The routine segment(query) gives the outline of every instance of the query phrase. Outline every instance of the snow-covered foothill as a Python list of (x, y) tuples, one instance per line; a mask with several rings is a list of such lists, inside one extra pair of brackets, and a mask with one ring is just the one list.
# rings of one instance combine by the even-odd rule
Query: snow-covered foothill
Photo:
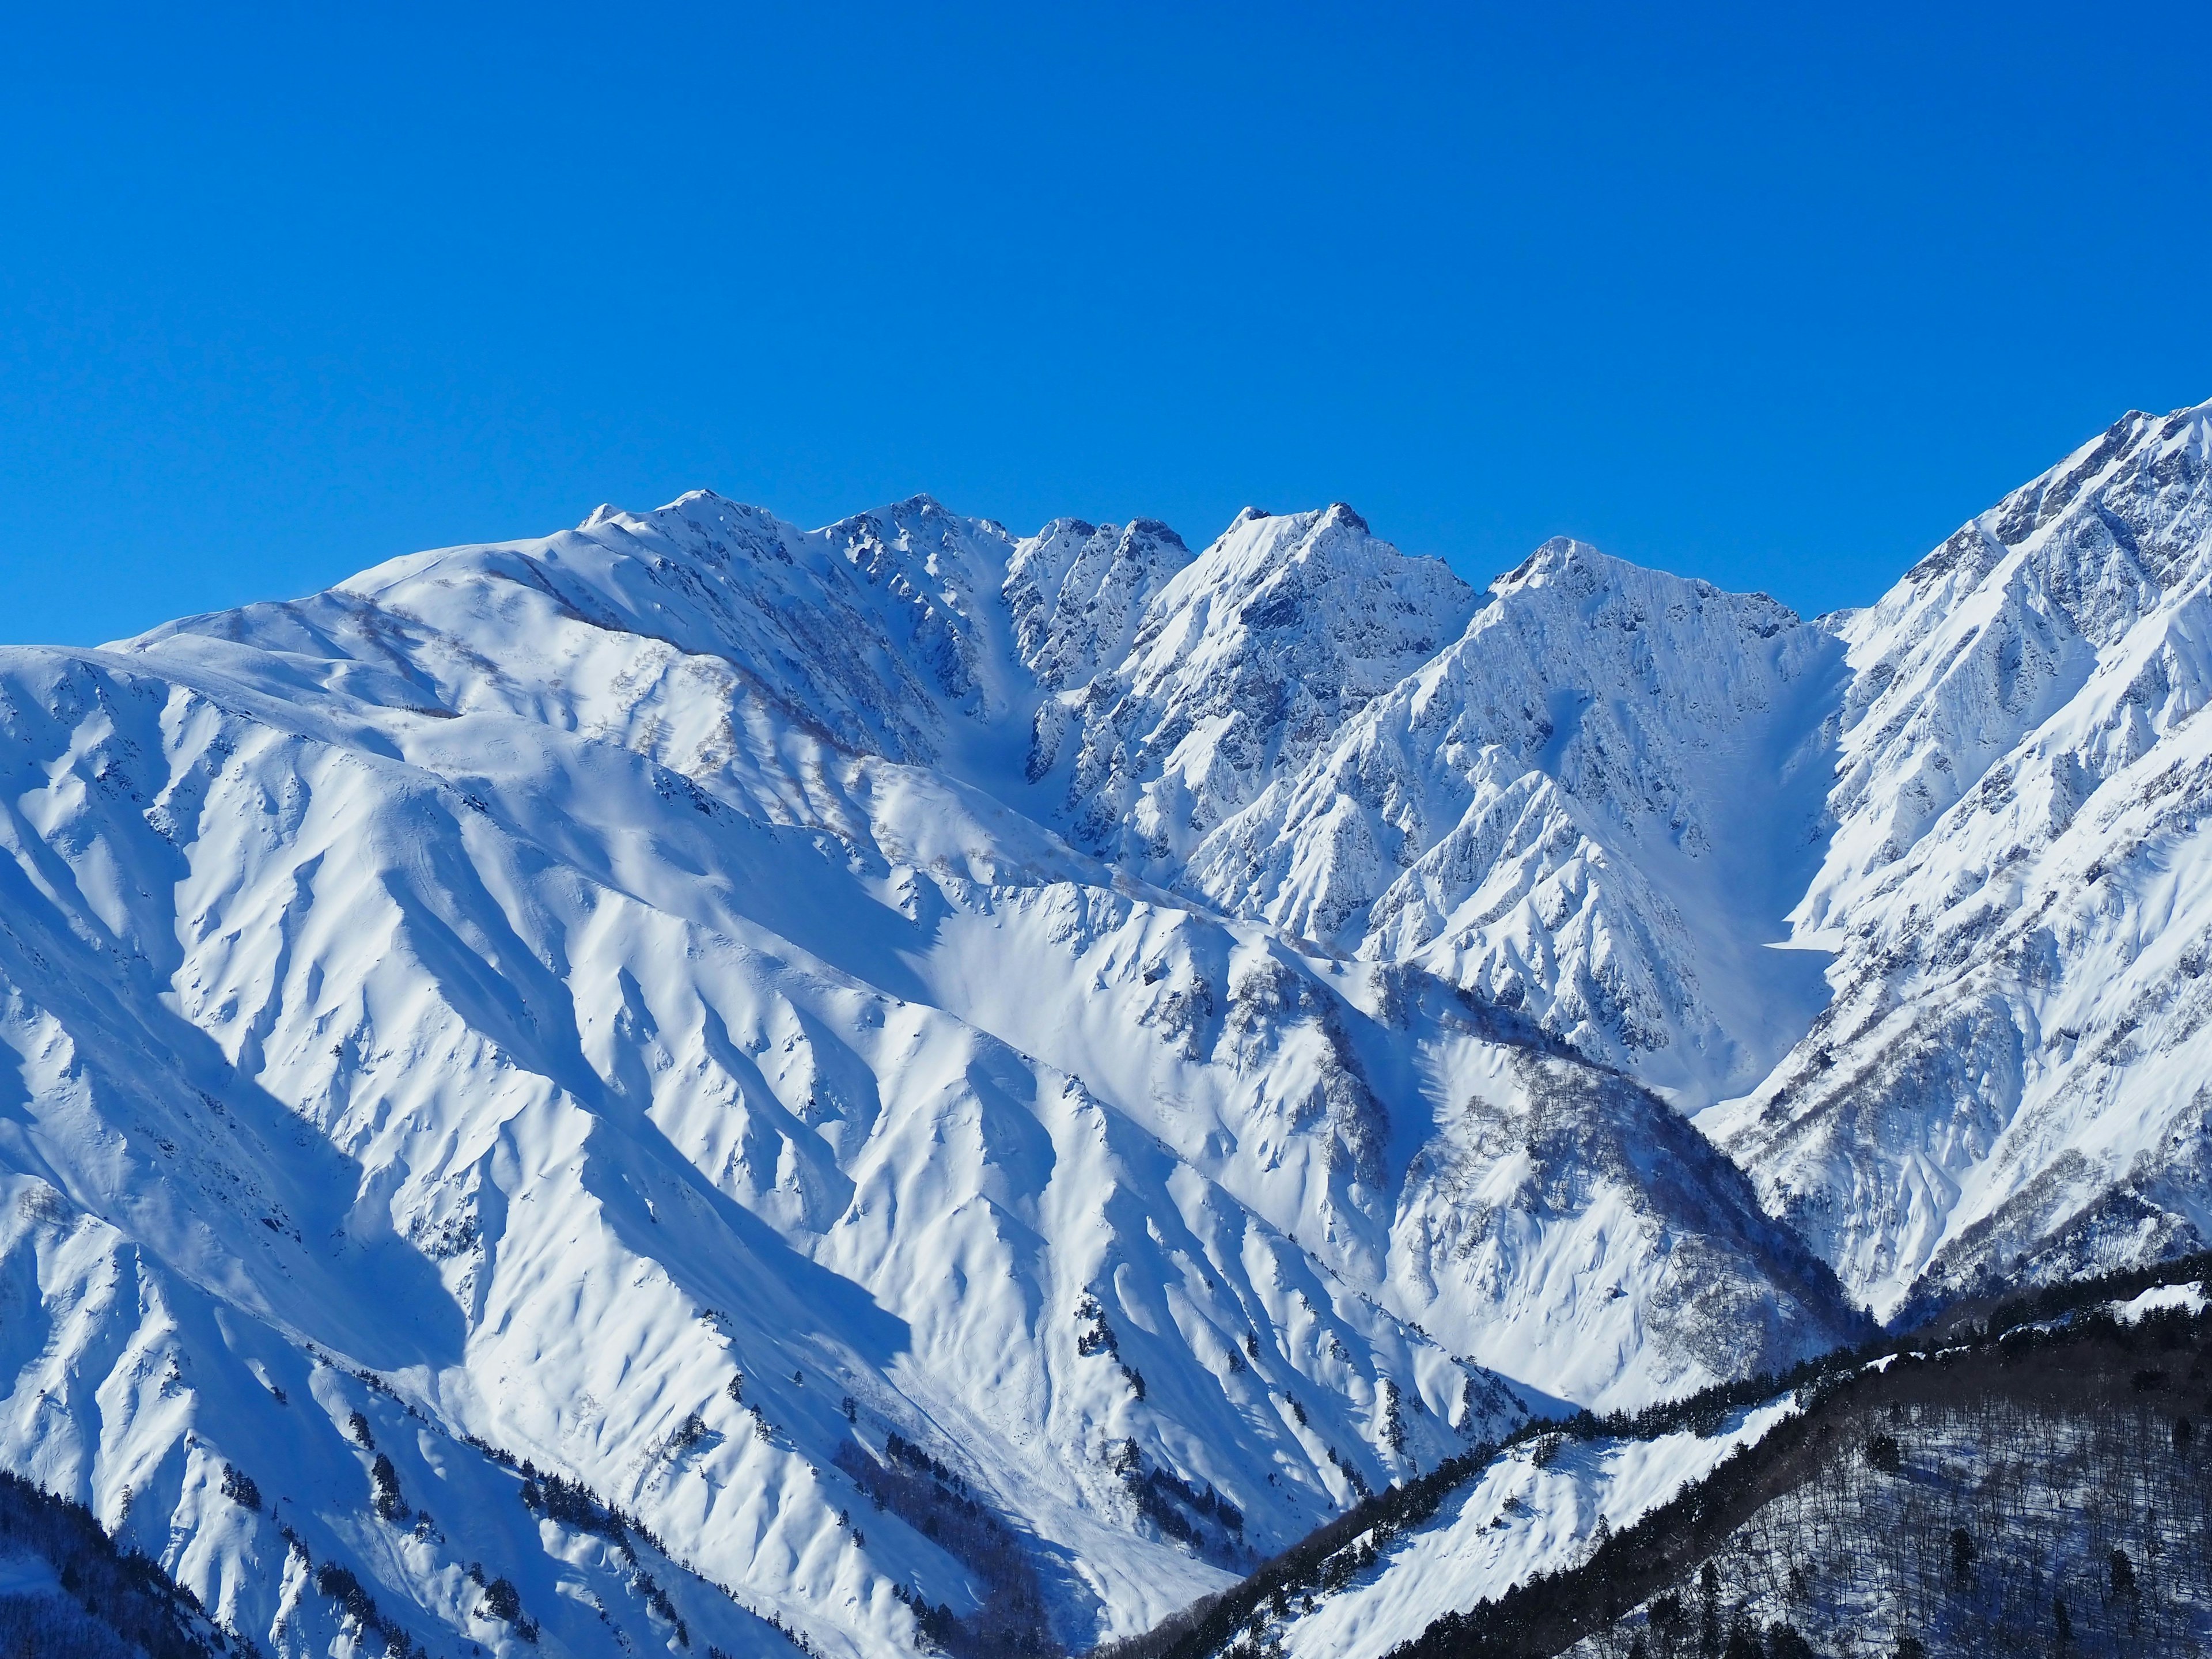
[(1540, 1437), (1506, 1451), (1449, 1499), (1429, 1523), (1382, 1544), (1373, 1565), (1340, 1590), (1294, 1605), (1290, 1613), (1254, 1632), (1255, 1648), (1275, 1641), (1291, 1659), (1378, 1659), (1448, 1613), (1463, 1610), (1541, 1573), (1559, 1571), (1583, 1560), (1601, 1533), (1630, 1526), (1759, 1438), (1796, 1407), (1787, 1396), (1734, 1415), (1710, 1436), (1685, 1430), (1644, 1440)]

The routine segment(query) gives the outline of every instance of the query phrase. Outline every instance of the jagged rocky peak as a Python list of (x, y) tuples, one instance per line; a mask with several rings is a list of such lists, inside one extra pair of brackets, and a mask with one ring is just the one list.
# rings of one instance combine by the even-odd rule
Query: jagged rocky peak
[(1067, 811), (1083, 840), (1163, 872), (1282, 772), (1315, 754), (1345, 719), (1411, 673), (1462, 629), (1474, 607), (1474, 592), (1439, 560), (1408, 557), (1372, 535), (1357, 514), (1340, 503), (1322, 510), (1278, 516), (1245, 508), (1224, 534), (1172, 579), (1144, 611), (1127, 659), (1055, 715), (1041, 716), (1031, 775), (1068, 766)]
[[(1892, 646), (1915, 644), (1970, 595), (1992, 582), (2062, 611), (2068, 626), (2100, 645), (2112, 643), (2148, 605), (2201, 576), (2209, 505), (2205, 481), (2212, 459), (2212, 402), (2160, 416), (2133, 411), (2052, 468), (1967, 523), (1913, 567), (1879, 603), (1850, 621), (1854, 636)], [(1868, 684), (1854, 704), (1862, 707), (1893, 683), (1869, 661)]]
[(1547, 538), (1514, 569), (1495, 579), (1488, 590), (1492, 596), (1500, 596), (1529, 587), (1538, 587), (1565, 580), (1584, 592), (1604, 583), (1614, 571), (1636, 568), (1577, 538), (1562, 535)]
[(1232, 618), (1248, 629), (1329, 629), (1353, 621), (1340, 608), (1344, 601), (1371, 602), (1389, 596), (1383, 624), (1401, 630), (1387, 636), (1391, 649), (1376, 656), (1432, 652), (1456, 629), (1438, 632), (1439, 618), (1463, 616), (1472, 609), (1472, 592), (1440, 559), (1411, 558), (1372, 535), (1365, 520), (1344, 502), (1322, 509), (1277, 515), (1248, 507), (1192, 564), (1147, 620), (1146, 645), (1180, 623), (1206, 632), (1224, 632)]
[[(2212, 402), (2159, 416), (2133, 410), (2051, 471), (2009, 495), (1976, 522), (1999, 544), (2014, 549), (2047, 535), (2051, 526), (2067, 520), (2080, 526), (2082, 505), (2096, 506), (2110, 514), (2108, 541), (2146, 557), (2148, 573), (2170, 587), (2175, 556), (2195, 547), (2186, 501), (2199, 492), (2206, 465), (2209, 421), (2212, 421)], [(2076, 550), (2104, 542), (2075, 536)]]
[(1098, 671), (1116, 666), (1126, 656), (1145, 611), (1175, 574), (1190, 562), (1190, 551), (1172, 528), (1155, 520), (1137, 519), (1122, 526), (1063, 517), (1016, 545), (1003, 588), (1012, 615), (1018, 653), (1040, 684), (1051, 690), (1083, 686)]
[(2206, 684), (2198, 644), (2206, 578), (2212, 574), (2212, 404), (2159, 417), (2135, 413), (1958, 531), (1873, 606), (1841, 621), (1854, 675), (1841, 712), (1843, 763), (1833, 804), (1842, 827), (1806, 903), (1815, 923), (1897, 863), (1965, 796), (1999, 769), (2015, 790), (2024, 774), (2000, 765), (2041, 727), (2065, 714), (2018, 758), (2032, 789), (2048, 793), (2056, 820), (2065, 819), (2095, 783), (2139, 758), (2163, 734), (2200, 707)]

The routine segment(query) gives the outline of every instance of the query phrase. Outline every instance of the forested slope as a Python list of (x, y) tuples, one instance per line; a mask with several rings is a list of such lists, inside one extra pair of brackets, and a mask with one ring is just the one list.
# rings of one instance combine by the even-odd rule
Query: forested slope
[[(1532, 1429), (1377, 1498), (1150, 1638), (1115, 1650), (1115, 1659), (1332, 1654), (1345, 1659), (1543, 1659), (1568, 1651), (1597, 1659), (2055, 1652), (2194, 1655), (2212, 1643), (2212, 1462), (2203, 1434), (2212, 1411), (2212, 1310), (2200, 1281), (2212, 1259), (2201, 1256), (1955, 1315), (1944, 1327), (1877, 1344), (1765, 1382), (1717, 1389), (1667, 1407)], [(1651, 1502), (1628, 1516), (1637, 1482)]]

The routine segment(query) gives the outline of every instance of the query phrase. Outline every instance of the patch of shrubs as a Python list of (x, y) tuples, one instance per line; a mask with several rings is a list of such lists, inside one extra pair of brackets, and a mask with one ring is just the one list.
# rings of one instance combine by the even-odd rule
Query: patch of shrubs
[(255, 1481), (235, 1466), (226, 1462), (223, 1466), (221, 1487), (226, 1498), (248, 1510), (258, 1512), (261, 1507), (261, 1497)]
[(388, 1521), (397, 1521), (410, 1513), (402, 1495), (395, 1468), (387, 1455), (379, 1452), (372, 1468), (373, 1507), (380, 1516)]

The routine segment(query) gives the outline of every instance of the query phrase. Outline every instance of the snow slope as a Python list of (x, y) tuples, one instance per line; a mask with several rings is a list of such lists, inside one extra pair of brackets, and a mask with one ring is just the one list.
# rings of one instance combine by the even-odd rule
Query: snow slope
[[(1639, 1425), (1587, 1422), (1536, 1436), (1461, 1473), (1447, 1492), (1417, 1491), (1370, 1508), (1211, 1610), (1208, 1650), (1228, 1656), (1439, 1654), (1499, 1644), (1585, 1656), (1718, 1652), (1741, 1625), (1768, 1650), (1852, 1652), (1872, 1633), (1885, 1651), (1904, 1633), (1937, 1654), (2034, 1652), (2050, 1645), (2054, 1589), (2112, 1651), (2190, 1651), (2209, 1627), (2201, 1555), (2206, 1536), (2203, 1468), (2178, 1380), (2204, 1339), (2203, 1285), (2172, 1282), (2130, 1295), (2132, 1272), (2083, 1294), (2060, 1292), (2036, 1320), (1956, 1328), (1947, 1341), (1829, 1364), (1789, 1391), (1729, 1413), (1717, 1398), (1687, 1403)], [(2133, 1594), (2113, 1594), (2113, 1549), (2155, 1564)], [(2121, 1328), (2157, 1319), (2154, 1344)]]
[(1276, 776), (1320, 750), (1345, 719), (1396, 684), (1457, 632), (1472, 608), (1472, 592), (1440, 561), (1408, 558), (1375, 538), (1350, 507), (1337, 503), (1323, 512), (1273, 516), (1247, 508), (1224, 534), (1170, 580), (1146, 607), (1127, 657), (1079, 689), (1068, 686), (1039, 723), (1030, 775), (1066, 775), (1066, 811), (1082, 842), (1154, 874), (1171, 872), (1206, 832), (1246, 805)]
[(1827, 635), (1762, 595), (1741, 596), (1620, 562), (1574, 541), (1557, 540), (1497, 583), (1457, 640), (1345, 726), (1332, 743), (1206, 840), (1191, 860), (1188, 884), (1224, 904), (1361, 956), (1415, 963), (1537, 1019), (1593, 1056), (1627, 1068), (1694, 1108), (1764, 1076), (1824, 1000), (1816, 964), (1765, 948), (1786, 938), (1786, 915), (1814, 869), (1831, 744), (1820, 717), (1842, 682), (1842, 653)]
[[(815, 533), (698, 495), (539, 541), (415, 555), (306, 599), (187, 621), (104, 652), (0, 652), (0, 1218), (9, 1303), (0, 1456), (88, 1504), (264, 1650), (343, 1652), (365, 1618), (425, 1651), (587, 1652), (708, 1642), (725, 1651), (915, 1651), (923, 1607), (970, 1631), (1076, 1642), (1143, 1626), (1377, 1486), (1523, 1415), (1495, 1363), (1531, 1392), (1633, 1401), (1813, 1351), (1851, 1325), (1832, 1280), (1759, 1212), (1749, 1184), (1653, 1097), (1419, 969), (1323, 958), (1097, 860), (1024, 811), (1062, 787), (1026, 765), (1051, 686), (1140, 635), (1182, 551), (1157, 527), (1054, 528), (1025, 543), (919, 500)], [(1674, 1133), (1668, 1180), (1638, 1164)], [(555, 1504), (549, 1475), (594, 1494)]]
[[(1710, 1436), (1684, 1431), (1646, 1439), (1538, 1439), (1501, 1455), (1446, 1502), (1434, 1521), (1401, 1537), (1382, 1540), (1374, 1563), (1343, 1589), (1316, 1597), (1254, 1632), (1255, 1648), (1273, 1638), (1291, 1659), (1376, 1659), (1419, 1636), (1444, 1613), (1465, 1610), (1540, 1573), (1561, 1571), (1585, 1559), (1601, 1530), (1626, 1528), (1711, 1473), (1735, 1452), (1757, 1441), (1796, 1407), (1787, 1396), (1735, 1415)], [(1358, 1551), (1365, 1539), (1354, 1539), (1346, 1547)]]
[(1788, 1058), (1749, 1097), (1703, 1121), (1758, 1178), (1763, 1193), (1879, 1314), (2020, 1277), (2043, 1279), (2199, 1247), (2212, 1235), (2212, 1096), (2204, 1091), (2212, 999), (2202, 976), (2212, 940), (2212, 892), (2199, 825), (2212, 793), (2212, 734), (2194, 719), (2212, 691), (2212, 404), (2158, 417), (2136, 413), (1956, 533), (1870, 610), (1838, 620), (1850, 665), (1826, 855), (1792, 916), (1800, 937), (1833, 947), (1835, 999)]

